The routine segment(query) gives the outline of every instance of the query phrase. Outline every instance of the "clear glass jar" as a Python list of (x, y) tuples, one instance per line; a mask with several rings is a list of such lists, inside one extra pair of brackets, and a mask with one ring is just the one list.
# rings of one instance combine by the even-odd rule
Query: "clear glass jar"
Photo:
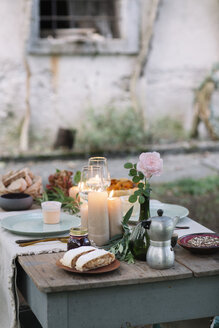
[(87, 228), (81, 227), (77, 228), (71, 228), (70, 230), (70, 234), (67, 245), (67, 250), (68, 250), (83, 246), (89, 246), (91, 245), (90, 241), (88, 237), (88, 232)]

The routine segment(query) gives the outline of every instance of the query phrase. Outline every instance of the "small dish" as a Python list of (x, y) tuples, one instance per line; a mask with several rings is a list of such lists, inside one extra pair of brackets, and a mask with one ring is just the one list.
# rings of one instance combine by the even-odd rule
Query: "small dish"
[(33, 200), (32, 196), (29, 195), (24, 193), (9, 193), (1, 196), (0, 197), (0, 206), (3, 210), (8, 211), (15, 211), (26, 210), (30, 208), (32, 206)]
[(91, 270), (82, 272), (77, 270), (63, 265), (60, 261), (59, 259), (56, 263), (56, 264), (58, 267), (63, 269), (67, 271), (79, 274), (100, 274), (113, 271), (120, 267), (120, 263), (116, 258), (115, 261), (110, 264), (106, 266)]
[(192, 238), (199, 237), (205, 237), (209, 236), (210, 237), (214, 237), (218, 239), (219, 241), (219, 234), (217, 233), (211, 233), (205, 232), (207, 233), (197, 233), (185, 235), (178, 239), (178, 244), (182, 247), (191, 252), (197, 254), (211, 254), (216, 253), (219, 249), (219, 245), (213, 246), (194, 246), (189, 243), (189, 242)]

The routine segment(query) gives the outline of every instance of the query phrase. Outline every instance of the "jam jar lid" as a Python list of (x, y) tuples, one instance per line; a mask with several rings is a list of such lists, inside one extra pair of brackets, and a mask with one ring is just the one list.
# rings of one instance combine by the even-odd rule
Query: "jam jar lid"
[(85, 227), (77, 227), (75, 228), (71, 228), (70, 231), (70, 235), (77, 236), (83, 236), (88, 234), (88, 229)]

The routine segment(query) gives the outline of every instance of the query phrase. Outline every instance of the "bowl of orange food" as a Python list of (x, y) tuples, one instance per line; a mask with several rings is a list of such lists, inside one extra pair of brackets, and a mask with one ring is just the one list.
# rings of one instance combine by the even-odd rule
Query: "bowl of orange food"
[(107, 189), (107, 190), (109, 194), (113, 194), (113, 197), (128, 196), (133, 194), (136, 189), (137, 191), (137, 184), (128, 179), (124, 178), (120, 178), (122, 179), (111, 179), (111, 184)]

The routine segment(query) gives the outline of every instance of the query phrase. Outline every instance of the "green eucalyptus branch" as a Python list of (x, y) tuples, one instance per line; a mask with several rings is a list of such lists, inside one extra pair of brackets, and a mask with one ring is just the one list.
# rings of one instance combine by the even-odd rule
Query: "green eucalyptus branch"
[[(138, 188), (134, 193), (134, 194), (129, 197), (129, 201), (130, 203), (134, 203), (138, 200), (139, 204), (143, 204), (145, 202), (146, 198), (150, 197), (150, 194), (151, 190), (149, 182), (145, 177), (143, 173), (137, 170), (137, 165), (130, 162), (126, 163), (125, 162), (124, 168), (129, 169), (129, 176), (132, 177), (132, 181), (137, 184), (138, 184), (137, 187)], [(144, 181), (144, 182), (141, 181), (145, 180)]]
[(122, 224), (123, 230), (123, 234), (118, 235), (114, 236), (111, 240), (109, 240), (108, 244), (104, 246), (104, 248), (115, 254), (115, 255), (118, 260), (125, 261), (129, 263), (134, 263), (134, 258), (129, 248), (129, 238), (131, 233), (129, 228), (128, 223), (133, 211), (133, 205), (127, 212), (123, 218)]

